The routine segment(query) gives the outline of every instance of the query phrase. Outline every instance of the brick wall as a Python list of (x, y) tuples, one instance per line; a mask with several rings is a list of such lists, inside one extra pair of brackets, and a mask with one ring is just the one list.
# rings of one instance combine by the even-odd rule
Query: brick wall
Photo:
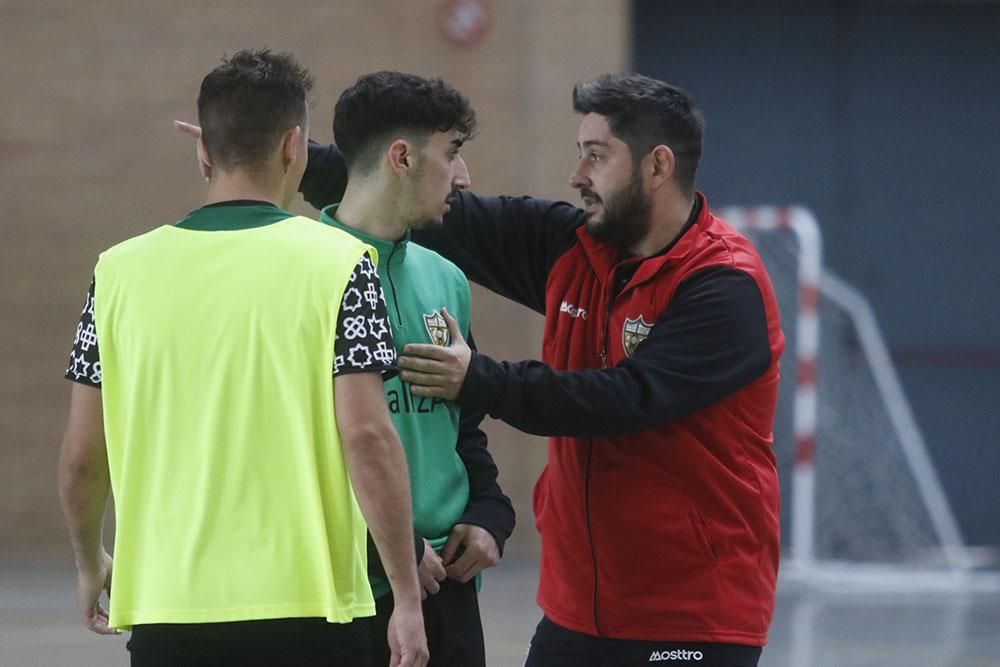
[[(174, 134), (172, 119), (194, 119), (198, 83), (224, 53), (259, 45), (294, 51), (316, 76), (319, 100), (311, 118), (314, 138), (330, 141), (332, 108), (339, 91), (364, 72), (386, 68), (442, 77), (470, 97), (480, 116), (480, 132), (465, 150), (476, 192), (573, 197), (566, 180), (574, 162), (577, 121), (570, 108), (571, 83), (624, 67), (628, 44), (628, 3), (624, 0), (492, 0), (494, 19), (491, 32), (476, 48), (462, 49), (445, 42), (436, 25), (437, 0), (302, 1), (288, 5), (217, 0), (213, 3), (92, 0), (88, 2), (0, 0), (0, 363), (0, 559), (67, 552), (57, 501), (56, 462), (67, 411), (69, 384), (60, 378), (96, 255), (111, 244), (178, 217), (199, 205), (204, 191), (196, 170), (192, 144)], [(520, 523), (508, 551), (531, 556), (538, 548), (530, 508), (530, 489), (545, 459), (545, 443), (493, 422), (488, 427), (504, 484), (519, 511)], [(537, 357), (541, 318), (477, 289), (474, 295), (474, 326), (481, 349), (500, 358)]]

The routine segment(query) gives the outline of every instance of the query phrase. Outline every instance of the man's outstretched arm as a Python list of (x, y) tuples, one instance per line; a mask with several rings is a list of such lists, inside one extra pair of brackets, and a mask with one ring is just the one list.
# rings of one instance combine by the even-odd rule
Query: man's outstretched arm
[[(462, 190), (453, 201), (451, 211), (445, 215), (443, 227), (414, 230), (414, 241), (438, 252), (456, 264), (472, 281), (541, 313), (545, 313), (545, 286), (548, 274), (554, 264), (576, 241), (576, 231), (585, 221), (584, 211), (567, 203), (527, 197), (482, 197)], [(298, 189), (306, 201), (318, 209), (340, 202), (346, 190), (348, 174), (345, 160), (336, 145), (310, 141), (308, 147), (308, 163)], [(179, 132), (196, 139), (201, 135), (201, 127), (175, 120), (175, 126)], [(199, 159), (199, 168), (204, 177), (212, 168)]]
[[(552, 265), (576, 240), (576, 230), (583, 222), (585, 214), (582, 210), (566, 203), (526, 197), (483, 197), (462, 190), (456, 197), (442, 227), (433, 226), (413, 231), (413, 240), (438, 252), (459, 266), (472, 281), (539, 312), (545, 311), (544, 287)], [(310, 142), (307, 167), (299, 188), (305, 200), (318, 209), (340, 202), (345, 191), (348, 177), (345, 160), (336, 146)]]
[(654, 324), (647, 339), (638, 345), (633, 354), (612, 368), (592, 368), (576, 371), (559, 371), (540, 361), (500, 362), (478, 353), (473, 354), (450, 317), (445, 316), (451, 328), (451, 347), (408, 344), (398, 362), (404, 380), (410, 383), (414, 394), (456, 400), (464, 408), (479, 408), (521, 430), (538, 435), (589, 436), (616, 436), (639, 432), (682, 417), (730, 395), (763, 374), (772, 360), (763, 300), (755, 282), (744, 272), (717, 266), (695, 274), (682, 283), (668, 309)]

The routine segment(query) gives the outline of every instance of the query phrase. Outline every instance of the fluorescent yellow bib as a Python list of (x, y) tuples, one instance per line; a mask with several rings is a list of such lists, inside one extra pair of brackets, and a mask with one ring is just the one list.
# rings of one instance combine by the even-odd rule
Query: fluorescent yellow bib
[(334, 623), (375, 614), (366, 574), (366, 526), (351, 489), (334, 418), (332, 369), (337, 316), (348, 276), (368, 246), (344, 233), (304, 218), (290, 218), (267, 226), (231, 231), (197, 231), (166, 226), (129, 240), (103, 253), (96, 269), (95, 311), (102, 363), (104, 418), (111, 478), (116, 504), (116, 536), (110, 624), (118, 629), (146, 623), (200, 623), (288, 617), (323, 617)]

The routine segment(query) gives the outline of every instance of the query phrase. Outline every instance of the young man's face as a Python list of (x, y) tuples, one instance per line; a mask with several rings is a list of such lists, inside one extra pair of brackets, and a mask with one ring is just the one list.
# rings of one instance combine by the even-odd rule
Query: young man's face
[(649, 197), (642, 182), (641, 175), (635, 167), (629, 146), (614, 135), (606, 118), (598, 114), (591, 113), (584, 116), (581, 122), (578, 138), (580, 160), (570, 179), (571, 186), (580, 192), (587, 215), (587, 228), (592, 237), (626, 250), (645, 235), (649, 228)]
[(468, 188), (471, 183), (468, 169), (464, 160), (460, 153), (460, 149), (466, 137), (462, 132), (453, 129), (446, 132), (436, 132), (432, 134), (424, 147), (419, 150), (419, 164), (413, 176), (414, 200), (414, 226), (418, 227), (435, 223), (440, 224), (445, 214), (449, 211), (454, 194), (459, 190)]

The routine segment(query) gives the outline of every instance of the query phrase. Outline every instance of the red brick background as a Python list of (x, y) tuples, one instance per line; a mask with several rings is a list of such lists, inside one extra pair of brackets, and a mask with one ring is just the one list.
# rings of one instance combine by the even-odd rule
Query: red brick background
[[(628, 3), (624, 0), (493, 0), (493, 29), (477, 47), (459, 48), (444, 40), (435, 22), (438, 0), (302, 0), (294, 3), (204, 2), (0, 0), (0, 383), (0, 559), (67, 552), (57, 501), (56, 462), (67, 410), (69, 384), (61, 379), (73, 331), (97, 254), (115, 242), (175, 219), (200, 204), (204, 188), (197, 175), (192, 144), (174, 133), (172, 119), (194, 119), (198, 84), (224, 53), (260, 46), (292, 50), (316, 77), (319, 100), (311, 121), (314, 138), (331, 141), (332, 106), (340, 90), (362, 73), (377, 69), (395, 69), (442, 77), (469, 96), (480, 115), (480, 134), (465, 150), (476, 191), (572, 198), (567, 179), (574, 162), (577, 122), (569, 103), (572, 83), (624, 67), (628, 49)], [(545, 459), (544, 443), (494, 422), (489, 427), (504, 486), (514, 499), (521, 521), (508, 550), (530, 556), (538, 549), (530, 509), (530, 489)], [(524, 358), (538, 355), (541, 318), (479, 290), (474, 295), (474, 327), (482, 350), (499, 357)]]

